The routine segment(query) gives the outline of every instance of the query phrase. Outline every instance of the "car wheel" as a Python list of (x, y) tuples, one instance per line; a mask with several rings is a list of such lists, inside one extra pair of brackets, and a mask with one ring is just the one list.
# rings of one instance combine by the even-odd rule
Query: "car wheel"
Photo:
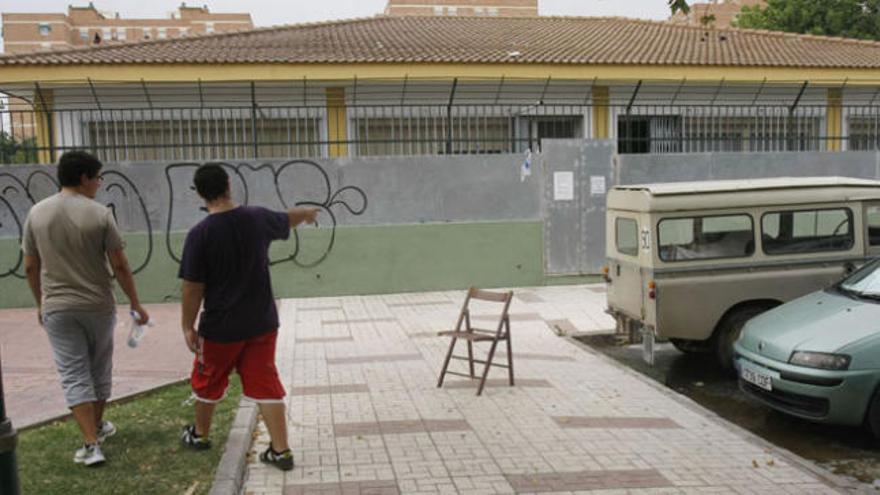
[(872, 398), (869, 404), (867, 413), (865, 419), (865, 427), (873, 434), (875, 438), (880, 439), (880, 387), (874, 393)]
[(734, 366), (733, 360), (734, 356), (733, 345), (739, 337), (746, 322), (752, 318), (772, 308), (774, 306), (764, 305), (750, 305), (736, 310), (726, 315), (719, 325), (713, 337), (714, 341), (714, 350), (718, 364), (724, 370), (732, 371)]
[(710, 346), (708, 341), (701, 341), (686, 339), (670, 339), (670, 341), (678, 351), (688, 354), (703, 354), (710, 351)]

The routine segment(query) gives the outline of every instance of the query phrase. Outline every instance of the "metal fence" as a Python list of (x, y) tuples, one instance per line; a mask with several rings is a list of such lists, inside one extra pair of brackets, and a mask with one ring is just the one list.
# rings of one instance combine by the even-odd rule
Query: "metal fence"
[(182, 106), (156, 108), (47, 108), (11, 102), (0, 114), (0, 163), (54, 162), (63, 151), (83, 148), (108, 161), (243, 159), (285, 157), (424, 155), (500, 153), (540, 150), (541, 139), (594, 137), (594, 118), (606, 119), (608, 134), (617, 141), (619, 153), (757, 152), (880, 149), (880, 105), (842, 107), (839, 127), (830, 125), (826, 105), (776, 106), (736, 105), (595, 105), (588, 103), (577, 105), (443, 104), (262, 106), (254, 104), (216, 107)]

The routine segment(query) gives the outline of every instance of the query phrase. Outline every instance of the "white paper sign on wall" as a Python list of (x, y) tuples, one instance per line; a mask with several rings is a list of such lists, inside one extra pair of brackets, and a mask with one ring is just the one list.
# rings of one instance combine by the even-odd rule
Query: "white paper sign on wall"
[(605, 195), (606, 191), (606, 181), (604, 176), (590, 176), (590, 194), (594, 196), (601, 195)]
[(569, 201), (574, 199), (574, 176), (572, 171), (564, 171), (560, 172), (554, 172), (553, 176), (554, 192), (553, 197), (555, 201)]

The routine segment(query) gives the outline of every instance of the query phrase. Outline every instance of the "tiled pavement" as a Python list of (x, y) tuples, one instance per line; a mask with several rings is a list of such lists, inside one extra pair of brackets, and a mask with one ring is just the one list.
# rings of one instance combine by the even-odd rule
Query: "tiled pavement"
[[(297, 459), (297, 469), (286, 474), (259, 464), (255, 454), (267, 446), (268, 437), (261, 423), (248, 461), (245, 490), (247, 494), (293, 494), (528, 493), (834, 493), (834, 489), (788, 454), (779, 452), (667, 390), (556, 334), (560, 331), (600, 331), (614, 326), (603, 312), (605, 298), (601, 286), (520, 288), (511, 307), (516, 387), (507, 387), (503, 368), (490, 371), (491, 381), (480, 398), (467, 380), (451, 376), (441, 390), (434, 387), (448, 341), (435, 333), (454, 324), (464, 291), (355, 297), (286, 300), (281, 302), (282, 333), (278, 343), (279, 368), (289, 393), (287, 400), (291, 444)], [(476, 307), (475, 314), (489, 314), (489, 307)]]

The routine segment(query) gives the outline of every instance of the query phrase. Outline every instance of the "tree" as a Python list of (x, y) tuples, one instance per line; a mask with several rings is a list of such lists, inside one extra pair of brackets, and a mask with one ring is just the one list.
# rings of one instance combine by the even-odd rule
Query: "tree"
[(14, 164), (37, 163), (37, 147), (35, 138), (29, 138), (19, 141), (5, 132), (0, 131), (0, 164)]
[(744, 8), (738, 17), (735, 26), (739, 27), (852, 38), (880, 40), (880, 0), (767, 0), (766, 7), (757, 6)]
[(670, 7), (672, 15), (674, 15), (679, 11), (686, 15), (690, 12), (690, 8), (687, 0), (667, 0), (667, 2)]

